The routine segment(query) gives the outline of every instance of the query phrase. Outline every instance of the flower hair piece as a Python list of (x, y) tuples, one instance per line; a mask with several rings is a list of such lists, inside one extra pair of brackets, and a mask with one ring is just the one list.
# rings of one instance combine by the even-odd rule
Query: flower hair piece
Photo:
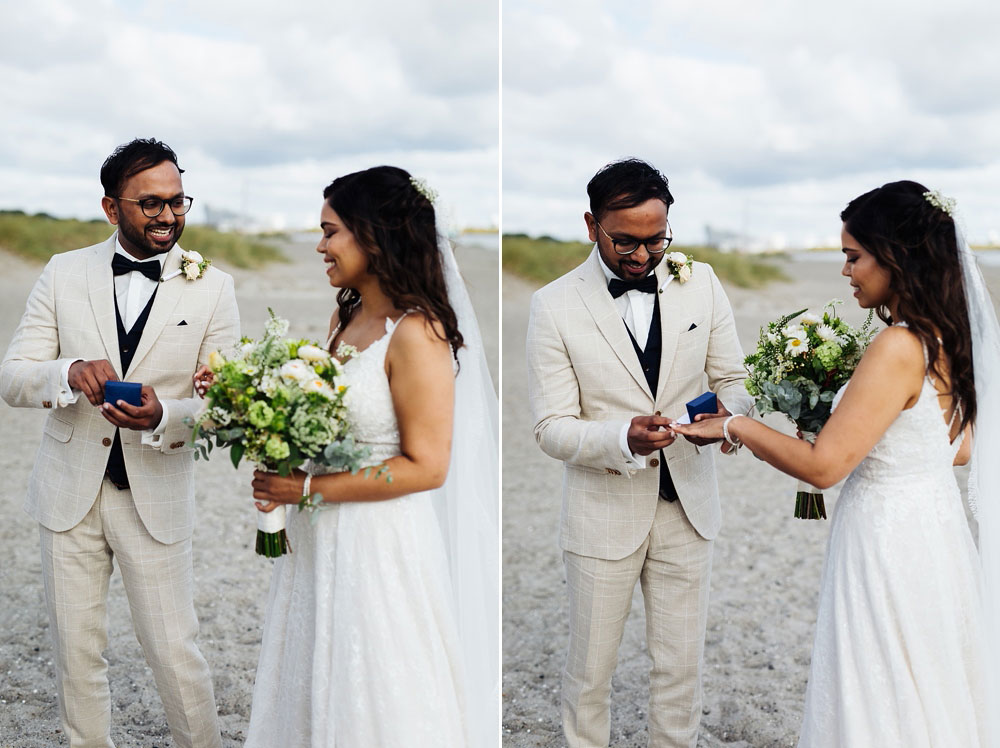
[(429, 201), (433, 205), (438, 197), (437, 192), (432, 189), (427, 183), (426, 181), (418, 177), (410, 176), (410, 182), (414, 189)]
[(956, 205), (956, 201), (952, 198), (946, 197), (936, 190), (924, 192), (923, 195), (924, 199), (932, 205), (938, 208), (953, 218)]

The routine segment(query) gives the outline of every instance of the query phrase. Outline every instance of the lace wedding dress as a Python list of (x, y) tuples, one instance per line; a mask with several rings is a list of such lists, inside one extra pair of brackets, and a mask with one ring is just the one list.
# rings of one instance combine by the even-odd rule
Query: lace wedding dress
[[(441, 531), (428, 492), (381, 501), (328, 504), (311, 525), (309, 514), (289, 508), (287, 530), (293, 552), (275, 562), (246, 745), (250, 748), (381, 748), (467, 745), (458, 636)], [(344, 365), (343, 382), (349, 386), (345, 401), (354, 437), (372, 448), (374, 464), (400, 454), (399, 433), (383, 363), (395, 324), (387, 319), (385, 335)]]
[[(915, 406), (901, 412), (872, 450), (847, 479), (835, 508), (821, 587), (816, 633), (799, 748), (878, 746), (882, 748), (956, 747), (971, 748), (984, 745), (986, 725), (985, 642), (980, 561), (968, 526), (952, 464), (960, 442), (952, 443), (932, 382), (926, 378)], [(836, 408), (844, 388), (833, 401)]]

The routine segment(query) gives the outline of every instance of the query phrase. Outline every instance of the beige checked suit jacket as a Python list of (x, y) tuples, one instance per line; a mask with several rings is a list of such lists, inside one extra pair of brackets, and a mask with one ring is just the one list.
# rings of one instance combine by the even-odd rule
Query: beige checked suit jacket
[[(111, 262), (115, 250), (116, 234), (101, 244), (52, 256), (31, 292), (24, 314), (0, 367), (0, 396), (13, 407), (52, 408), (46, 421), (23, 508), (49, 530), (60, 532), (74, 527), (88, 513), (99, 492), (115, 429), (83, 395), (69, 407), (54, 408), (61, 385), (61, 371), (67, 360), (110, 360), (120, 379), (153, 386), (169, 417), (160, 450), (141, 444), (141, 432), (121, 429), (123, 452), (135, 506), (149, 533), (159, 542), (174, 543), (192, 535), (194, 507), (193, 450), (190, 445), (191, 427), (183, 421), (200, 409), (200, 401), (193, 397), (192, 375), (212, 351), (230, 346), (239, 338), (239, 318), (232, 277), (211, 266), (199, 280), (187, 280), (182, 274), (160, 284), (138, 348), (127, 372), (121, 372)], [(179, 267), (181, 248), (175, 244), (164, 261), (164, 277)]]
[[(743, 353), (738, 340), (731, 307), (722, 287), (709, 264), (695, 262), (691, 279), (683, 284), (672, 277), (658, 298), (663, 340), (656, 398), (651, 393), (619, 311), (609, 293), (596, 248), (582, 265), (537, 291), (532, 299), (527, 341), (529, 397), (535, 423), (534, 434), (543, 452), (565, 463), (560, 534), (561, 548), (576, 554), (611, 560), (621, 559), (635, 551), (649, 534), (658, 500), (658, 454), (648, 455), (645, 469), (630, 469), (620, 449), (621, 428), (635, 416), (659, 414), (677, 419), (685, 413), (685, 403), (710, 388), (733, 413), (747, 413), (753, 402), (744, 389)], [(698, 448), (681, 437), (664, 450), (671, 476), (688, 519), (701, 536), (712, 540), (720, 530), (721, 514), (714, 465), (715, 446)], [(653, 271), (661, 282), (670, 275), (663, 261)]]

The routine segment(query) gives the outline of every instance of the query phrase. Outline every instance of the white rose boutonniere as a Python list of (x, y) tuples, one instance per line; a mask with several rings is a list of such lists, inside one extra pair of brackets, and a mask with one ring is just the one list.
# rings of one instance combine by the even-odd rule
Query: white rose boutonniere
[(196, 251), (182, 251), (180, 265), (180, 270), (188, 280), (196, 280), (201, 278), (208, 267), (211, 263), (211, 260), (206, 260), (201, 254)]
[(670, 274), (682, 284), (687, 282), (692, 277), (693, 271), (693, 255), (684, 255), (686, 254), (677, 251), (667, 254), (666, 261)]

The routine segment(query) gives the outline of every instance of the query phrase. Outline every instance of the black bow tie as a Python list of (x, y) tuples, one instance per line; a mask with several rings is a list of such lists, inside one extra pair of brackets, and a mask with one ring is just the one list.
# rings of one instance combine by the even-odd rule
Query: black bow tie
[(651, 274), (638, 281), (625, 281), (615, 278), (611, 279), (608, 285), (608, 289), (613, 298), (617, 298), (631, 290), (637, 290), (646, 293), (655, 293), (658, 285), (656, 277)]
[(119, 253), (115, 253), (112, 262), (112, 269), (115, 276), (121, 275), (134, 271), (138, 271), (151, 280), (155, 281), (159, 281), (161, 273), (161, 266), (159, 261), (155, 260), (140, 262), (133, 261), (125, 257)]

